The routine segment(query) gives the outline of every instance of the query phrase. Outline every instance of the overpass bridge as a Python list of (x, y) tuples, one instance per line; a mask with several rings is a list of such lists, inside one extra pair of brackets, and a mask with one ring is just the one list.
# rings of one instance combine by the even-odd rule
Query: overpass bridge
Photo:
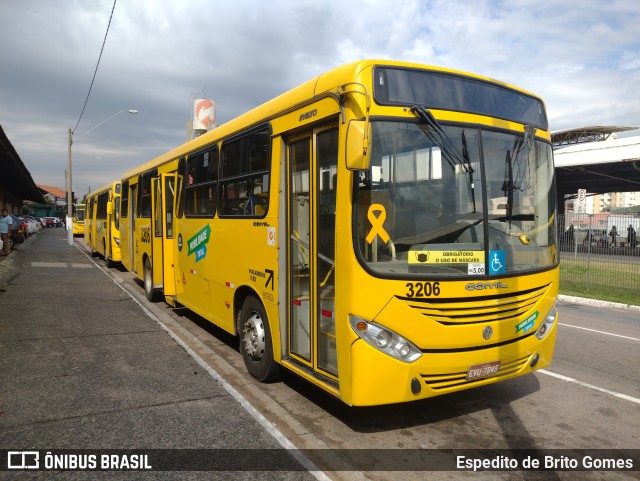
[(586, 189), (589, 194), (602, 194), (612, 192), (640, 192), (640, 136), (617, 138), (614, 133), (635, 130), (639, 127), (617, 127), (593, 126), (556, 132), (551, 135), (554, 148), (559, 213), (564, 213), (564, 200), (576, 197), (579, 189)]

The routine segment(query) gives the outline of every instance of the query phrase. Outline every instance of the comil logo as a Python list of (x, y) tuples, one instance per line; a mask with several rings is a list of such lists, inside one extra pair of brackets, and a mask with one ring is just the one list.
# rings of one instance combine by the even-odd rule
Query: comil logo
[(8, 451), (7, 456), (7, 468), (10, 469), (20, 470), (39, 469), (39, 457), (40, 453), (37, 451)]
[(470, 283), (465, 286), (465, 289), (469, 291), (478, 291), (496, 289), (505, 289), (509, 286), (501, 282), (494, 282), (492, 283), (486, 282), (482, 283)]

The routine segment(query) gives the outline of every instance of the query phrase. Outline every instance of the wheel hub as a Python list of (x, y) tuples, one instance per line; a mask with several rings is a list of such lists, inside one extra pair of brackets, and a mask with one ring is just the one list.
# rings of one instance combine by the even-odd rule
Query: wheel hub
[(257, 313), (253, 312), (244, 323), (243, 334), (244, 350), (247, 355), (254, 360), (258, 361), (262, 359), (265, 349), (265, 331), (263, 321)]

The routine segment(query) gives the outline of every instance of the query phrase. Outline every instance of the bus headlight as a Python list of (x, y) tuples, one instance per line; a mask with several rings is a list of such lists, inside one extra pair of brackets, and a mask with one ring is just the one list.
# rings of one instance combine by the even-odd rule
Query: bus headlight
[(382, 352), (394, 358), (407, 363), (413, 362), (422, 356), (422, 353), (416, 346), (406, 339), (393, 331), (380, 325), (350, 314), (350, 324), (355, 333), (368, 344)]
[(541, 340), (545, 337), (552, 327), (556, 319), (557, 315), (557, 301), (551, 310), (547, 315), (543, 322), (539, 328), (536, 333), (536, 337)]

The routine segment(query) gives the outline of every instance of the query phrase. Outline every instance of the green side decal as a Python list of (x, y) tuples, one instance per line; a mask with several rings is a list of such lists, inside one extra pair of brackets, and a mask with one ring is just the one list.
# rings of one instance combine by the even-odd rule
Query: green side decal
[(199, 231), (192, 237), (187, 241), (188, 249), (188, 255), (195, 253), (196, 261), (197, 262), (202, 259), (206, 256), (206, 245), (209, 240), (211, 232), (211, 227), (207, 224), (206, 226)]

